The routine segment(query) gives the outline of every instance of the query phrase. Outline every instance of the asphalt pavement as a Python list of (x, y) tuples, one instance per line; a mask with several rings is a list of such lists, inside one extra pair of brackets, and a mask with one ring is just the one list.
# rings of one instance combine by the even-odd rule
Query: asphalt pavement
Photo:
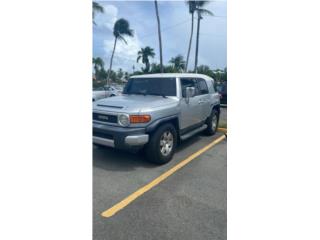
[(166, 239), (184, 240), (227, 239), (227, 143), (225, 139), (192, 161), (184, 167), (144, 194), (110, 218), (104, 218), (100, 214), (162, 174), (192, 154), (210, 143), (222, 134), (218, 133), (214, 136), (210, 137), (200, 134), (182, 143), (178, 148), (173, 160), (166, 165), (158, 166), (147, 162), (142, 155), (123, 152), (107, 148), (99, 148), (93, 147), (93, 240), (120, 240), (135, 239), (139, 240)]

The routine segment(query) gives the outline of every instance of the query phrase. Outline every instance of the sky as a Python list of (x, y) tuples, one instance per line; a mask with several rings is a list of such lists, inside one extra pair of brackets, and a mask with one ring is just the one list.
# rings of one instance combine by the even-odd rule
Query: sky
[[(104, 60), (106, 69), (108, 69), (114, 42), (113, 31), (113, 26), (116, 20), (120, 18), (124, 18), (130, 22), (130, 28), (134, 30), (134, 38), (126, 37), (127, 44), (118, 40), (113, 63), (113, 70), (121, 68), (125, 71), (132, 72), (134, 66), (136, 71), (141, 69), (144, 65), (141, 63), (137, 63), (137, 52), (143, 47), (149, 46), (154, 49), (156, 55), (154, 59), (150, 59), (152, 64), (154, 62), (159, 63), (159, 45), (156, 19), (154, 1), (97, 1), (105, 10), (104, 14), (97, 13), (95, 19), (96, 25), (93, 25), (93, 57), (100, 57)], [(226, 0), (217, 0), (209, 3), (206, 8), (214, 13), (215, 16), (206, 16), (201, 20), (199, 50), (198, 65), (207, 65), (213, 69), (219, 68), (222, 69), (226, 67), (227, 61), (227, 4)], [(191, 16), (184, 1), (158, 1), (161, 26), (163, 57), (164, 64), (167, 65), (171, 58), (180, 54), (186, 58), (191, 28)], [(194, 63), (196, 36), (196, 19), (195, 17), (194, 33), (188, 69), (193, 69)]]

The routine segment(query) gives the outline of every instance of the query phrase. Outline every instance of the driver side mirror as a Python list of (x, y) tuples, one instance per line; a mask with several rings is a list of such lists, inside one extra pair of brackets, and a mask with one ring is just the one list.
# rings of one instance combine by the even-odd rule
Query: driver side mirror
[(189, 98), (191, 98), (195, 96), (195, 88), (193, 87), (187, 87), (186, 90), (186, 99), (188, 104), (189, 102)]
[(193, 87), (187, 87), (186, 90), (186, 98), (191, 98), (195, 96), (195, 88)]

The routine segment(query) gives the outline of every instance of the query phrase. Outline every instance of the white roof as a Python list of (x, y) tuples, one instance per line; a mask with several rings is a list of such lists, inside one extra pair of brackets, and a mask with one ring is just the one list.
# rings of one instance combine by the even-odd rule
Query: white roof
[(157, 73), (155, 74), (151, 74), (135, 75), (130, 77), (133, 78), (155, 78), (166, 77), (170, 77), (174, 78), (177, 77), (181, 78), (186, 77), (187, 79), (187, 77), (191, 78), (196, 77), (205, 78), (203, 79), (211, 80), (212, 78), (208, 76), (203, 74), (189, 73)]

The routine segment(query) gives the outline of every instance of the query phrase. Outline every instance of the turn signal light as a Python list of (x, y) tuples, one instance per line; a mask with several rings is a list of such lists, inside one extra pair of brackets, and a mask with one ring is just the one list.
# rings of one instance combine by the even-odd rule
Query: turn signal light
[(146, 123), (150, 121), (151, 120), (151, 116), (149, 115), (130, 115), (130, 123)]

